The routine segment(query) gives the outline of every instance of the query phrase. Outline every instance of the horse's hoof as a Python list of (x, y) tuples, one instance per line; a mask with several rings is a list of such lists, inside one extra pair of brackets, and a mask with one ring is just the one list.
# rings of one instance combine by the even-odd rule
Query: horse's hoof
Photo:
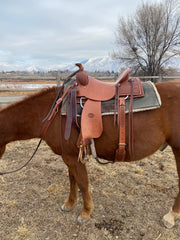
[(80, 214), (77, 219), (77, 221), (80, 225), (81, 224), (89, 220), (88, 218), (83, 218)]
[(65, 204), (64, 204), (61, 206), (61, 210), (65, 212), (70, 212), (71, 210), (67, 208)]
[(163, 223), (166, 228), (172, 228), (173, 227), (175, 223), (173, 214), (171, 213), (173, 212), (170, 212), (164, 216), (163, 219)]
[(169, 229), (173, 227), (174, 225), (175, 224), (168, 221), (166, 221), (163, 217), (163, 223), (165, 227)]

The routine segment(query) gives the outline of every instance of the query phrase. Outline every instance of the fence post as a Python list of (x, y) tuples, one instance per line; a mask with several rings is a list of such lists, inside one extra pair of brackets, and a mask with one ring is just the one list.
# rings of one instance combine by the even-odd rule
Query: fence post
[(163, 75), (159, 75), (159, 82), (163, 82)]
[(60, 74), (58, 70), (57, 75), (57, 86), (60, 86)]

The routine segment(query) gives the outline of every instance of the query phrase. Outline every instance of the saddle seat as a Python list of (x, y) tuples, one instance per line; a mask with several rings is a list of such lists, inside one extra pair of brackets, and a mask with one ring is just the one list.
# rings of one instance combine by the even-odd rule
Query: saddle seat
[(122, 84), (121, 95), (130, 95), (130, 87), (127, 86), (130, 84), (125, 84), (125, 82), (127, 82), (129, 78), (129, 69), (128, 69), (122, 73), (116, 81), (117, 82), (104, 82), (87, 75), (81, 67), (82, 70), (76, 74), (77, 90), (77, 97), (85, 97), (92, 100), (99, 101), (106, 101), (111, 99), (115, 96), (116, 90), (116, 86)]

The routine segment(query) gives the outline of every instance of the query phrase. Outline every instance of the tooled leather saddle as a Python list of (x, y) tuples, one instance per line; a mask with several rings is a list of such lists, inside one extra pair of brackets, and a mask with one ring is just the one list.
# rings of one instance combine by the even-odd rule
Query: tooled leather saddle
[[(123, 161), (125, 157), (125, 148), (126, 144), (125, 139), (125, 99), (130, 97), (129, 118), (129, 149), (130, 155), (133, 151), (133, 128), (132, 124), (133, 118), (133, 98), (145, 96), (141, 82), (138, 78), (133, 78), (129, 79), (129, 69), (123, 72), (118, 78), (115, 82), (103, 82), (92, 77), (88, 76), (81, 64), (75, 64), (79, 67), (79, 71), (76, 74), (76, 79), (71, 88), (69, 94), (69, 100), (67, 104), (67, 117), (65, 133), (65, 138), (67, 141), (70, 137), (72, 122), (80, 132), (79, 142), (80, 150), (79, 160), (82, 162), (83, 154), (89, 152), (84, 150), (84, 148), (88, 147), (91, 139), (98, 138), (100, 137), (103, 131), (103, 126), (101, 112), (101, 102), (109, 100), (115, 97), (114, 124), (117, 122), (119, 129), (119, 142), (117, 148), (115, 157), (115, 161)], [(80, 102), (83, 107), (81, 117), (81, 123), (79, 128), (76, 118), (76, 104)]]

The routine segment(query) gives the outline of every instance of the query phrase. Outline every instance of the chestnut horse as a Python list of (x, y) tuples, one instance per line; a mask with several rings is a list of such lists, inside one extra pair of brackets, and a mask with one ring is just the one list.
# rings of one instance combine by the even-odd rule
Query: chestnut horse
[[(180, 123), (180, 82), (167, 82), (155, 84), (160, 95), (162, 103), (161, 107), (157, 109), (142, 112), (134, 113), (134, 152), (132, 156), (127, 153), (125, 161), (134, 161), (142, 159), (156, 152), (164, 143), (168, 143), (171, 147), (175, 157), (177, 165), (177, 170), (180, 178), (180, 133), (179, 129)], [(0, 111), (0, 158), (5, 151), (5, 146), (10, 142), (17, 140), (24, 140), (34, 138), (40, 138), (41, 131), (43, 123), (42, 122), (48, 113), (55, 98), (58, 91), (58, 87), (54, 87), (49, 89), (43, 90), (35, 94), (5, 108)], [(70, 189), (69, 196), (62, 207), (62, 210), (67, 211), (72, 210), (77, 201), (78, 186), (82, 194), (84, 205), (79, 217), (78, 218), (79, 223), (89, 218), (93, 208), (93, 202), (89, 190), (89, 183), (86, 166), (77, 160), (79, 150), (76, 145), (79, 133), (75, 127), (72, 127), (71, 136), (67, 142), (64, 138), (64, 133), (66, 120), (66, 116), (61, 116), (60, 111), (56, 116), (49, 128), (44, 138), (45, 142), (49, 145), (53, 152), (62, 156), (63, 160), (67, 166), (69, 171)], [(114, 128), (113, 115), (103, 116), (103, 132), (100, 138), (95, 139), (95, 145), (98, 156), (106, 160), (114, 161), (115, 153), (118, 143), (118, 130), (116, 125)], [(180, 216), (180, 179), (179, 181), (179, 192), (172, 208), (163, 218), (165, 224), (168, 228), (173, 226), (175, 217)], [(128, 152), (128, 136), (126, 136), (127, 150)], [(128, 128), (125, 132), (128, 133)]]

